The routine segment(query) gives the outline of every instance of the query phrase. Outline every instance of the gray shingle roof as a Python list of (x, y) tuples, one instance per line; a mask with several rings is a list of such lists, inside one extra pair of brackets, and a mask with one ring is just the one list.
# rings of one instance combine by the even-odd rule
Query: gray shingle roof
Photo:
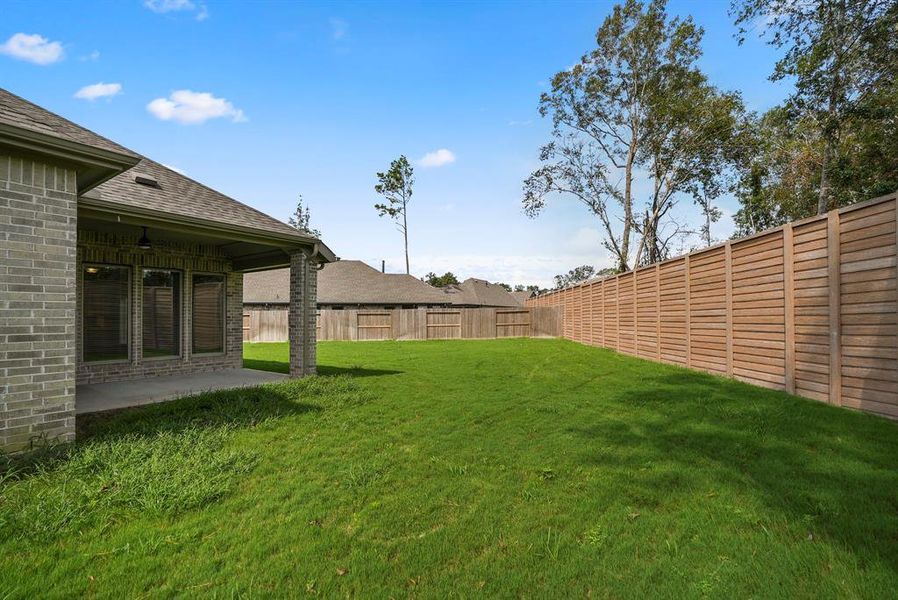
[[(101, 202), (203, 220), (215, 224), (223, 224), (306, 239), (310, 237), (282, 222), (147, 158), (9, 92), (0, 87), (0, 123), (75, 143), (140, 158), (139, 163), (131, 169), (119, 174), (92, 190), (93, 197), (98, 197)], [(158, 188), (135, 183), (135, 174), (149, 175), (159, 182)]]
[[(297, 230), (286, 224), (147, 158), (141, 158), (140, 162), (132, 169), (114, 177), (96, 188), (102, 201), (156, 211), (260, 230), (300, 236)], [(134, 177), (139, 174), (148, 175), (158, 181), (159, 188), (136, 183)]]
[(133, 156), (138, 156), (126, 148), (18, 96), (0, 87), (0, 123), (42, 134), (63, 140), (117, 153)]
[(494, 284), (484, 280), (474, 278), (470, 278), (457, 285), (451, 285), (443, 288), (449, 297), (452, 304), (460, 306), (511, 307), (521, 306), (519, 302), (508, 292), (498, 284)]
[(533, 297), (534, 293), (531, 291), (515, 291), (510, 293), (519, 303), (522, 307), (527, 300)]
[[(369, 304), (386, 305), (418, 304), (423, 305), (443, 305), (451, 302), (444, 292), (425, 283), (410, 275), (402, 274), (384, 274), (361, 261), (342, 260), (327, 264), (318, 274), (318, 304), (359, 305)], [(289, 298), (289, 272), (286, 268), (256, 273), (249, 273), (244, 276), (244, 303), (278, 303), (287, 302)]]
[[(285, 268), (258, 272), (244, 273), (243, 303), (272, 304), (289, 303), (289, 269)], [(319, 271), (319, 283), (321, 273)]]

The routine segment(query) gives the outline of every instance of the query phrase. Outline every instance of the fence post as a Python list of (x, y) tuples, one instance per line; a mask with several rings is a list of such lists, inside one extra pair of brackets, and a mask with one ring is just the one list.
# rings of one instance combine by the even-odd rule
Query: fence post
[(793, 230), (791, 223), (785, 225), (783, 230), (784, 284), (784, 299), (785, 323), (784, 327), (785, 337), (785, 383), (786, 391), (791, 394), (795, 394), (795, 368), (794, 305), (794, 253)]
[(638, 357), (640, 356), (639, 352), (638, 321), (639, 316), (638, 313), (638, 280), (637, 282), (638, 273), (635, 267), (632, 273), (632, 278), (633, 282), (632, 287), (633, 298), (632, 305), (634, 323), (633, 324), (634, 348), (634, 354)]
[(725, 329), (726, 351), (726, 372), (728, 377), (733, 377), (733, 306), (732, 247), (731, 242), (727, 241), (725, 245), (725, 294), (726, 314)]
[(606, 313), (605, 294), (604, 283), (605, 279), (601, 279), (601, 298), (602, 308), (601, 337), (601, 345), (606, 348), (605, 327)]
[(828, 283), (829, 287), (829, 331), (830, 353), (829, 400), (831, 404), (841, 405), (841, 305), (840, 246), (840, 213), (835, 210), (828, 213), (827, 218)]
[(621, 328), (620, 301), (620, 275), (615, 275), (616, 285), (616, 296), (615, 300), (616, 308), (616, 327), (617, 333), (615, 350), (619, 351), (620, 347)]
[(690, 270), (690, 264), (691, 254), (685, 255), (685, 315), (686, 337), (686, 366), (691, 368), (691, 319), (690, 296), (690, 281), (691, 277)]
[(655, 317), (656, 323), (656, 358), (659, 362), (661, 359), (661, 316), (660, 312), (661, 308), (660, 293), (661, 288), (660, 283), (660, 264), (656, 262), (655, 269), (655, 283), (656, 311)]

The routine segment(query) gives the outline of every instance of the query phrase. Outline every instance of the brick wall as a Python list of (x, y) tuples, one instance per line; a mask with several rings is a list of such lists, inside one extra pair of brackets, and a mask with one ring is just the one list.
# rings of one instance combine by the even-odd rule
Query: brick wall
[(290, 302), (288, 320), (288, 326), (290, 345), (289, 363), (291, 377), (297, 377), (316, 374), (317, 370), (316, 343), (317, 317), (317, 263), (311, 262), (303, 251), (296, 251), (291, 255), (290, 278)]
[(76, 348), (75, 343), (75, 268), (77, 208), (75, 172), (49, 164), (0, 154), (0, 450), (22, 450), (51, 437), (69, 441), (74, 438)]
[[(129, 235), (99, 233), (87, 230), (79, 230), (77, 259), (78, 287), (78, 322), (81, 322), (82, 300), (80, 296), (83, 264), (106, 264), (129, 266), (131, 271), (131, 341), (128, 360), (109, 362), (82, 362), (81, 335), (77, 338), (78, 355), (77, 383), (98, 383), (172, 374), (184, 374), (242, 367), (242, 273), (232, 272), (230, 262), (216, 247), (186, 242), (171, 242), (155, 239), (151, 251), (137, 248), (138, 230)], [(142, 297), (141, 268), (177, 269), (182, 275), (181, 292), (181, 356), (170, 358), (144, 358), (142, 348)], [(226, 275), (226, 332), (225, 353), (192, 355), (191, 325), (192, 275), (197, 272)]]

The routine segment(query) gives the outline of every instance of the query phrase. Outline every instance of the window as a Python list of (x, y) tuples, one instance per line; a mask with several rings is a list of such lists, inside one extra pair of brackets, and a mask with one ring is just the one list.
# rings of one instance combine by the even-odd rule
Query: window
[(166, 270), (147, 269), (143, 270), (143, 337), (143, 357), (155, 357), (176, 356), (180, 355), (180, 343), (181, 319), (180, 300), (181, 278), (179, 272)]
[(221, 275), (214, 275), (194, 274), (192, 280), (192, 353), (217, 353), (224, 352), (225, 293), (225, 278)]
[(85, 265), (83, 273), (82, 323), (83, 361), (127, 360), (129, 356), (129, 318), (130, 314), (129, 271), (127, 267), (115, 266)]

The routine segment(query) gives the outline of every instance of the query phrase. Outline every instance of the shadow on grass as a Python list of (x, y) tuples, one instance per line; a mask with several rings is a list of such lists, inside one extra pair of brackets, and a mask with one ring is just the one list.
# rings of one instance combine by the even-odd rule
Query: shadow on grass
[(243, 368), (280, 373), (289, 374), (289, 365), (286, 361), (253, 359), (243, 358)]
[(319, 365), (317, 369), (319, 375), (324, 376), (335, 376), (346, 375), (354, 378), (361, 377), (381, 376), (402, 374), (403, 371), (387, 369), (372, 369), (360, 367), (339, 367), (335, 366)]
[[(403, 372), (398, 370), (384, 369), (372, 369), (361, 367), (343, 367), (324, 365), (318, 365), (317, 369), (318, 375), (328, 377), (345, 375), (356, 378), (402, 374)], [(244, 368), (280, 373), (289, 374), (289, 364), (283, 361), (252, 359), (244, 358)]]
[(161, 403), (79, 416), (76, 422), (76, 434), (79, 440), (87, 440), (97, 436), (111, 436), (127, 434), (156, 434), (162, 431), (175, 432), (189, 428), (224, 426), (238, 428), (254, 426), (268, 419), (320, 411), (321, 406), (303, 401), (287, 386), (276, 384), (266, 384), (261, 386), (207, 392)]
[[(621, 414), (568, 429), (586, 441), (583, 461), (627, 475), (627, 485), (620, 490), (629, 501), (650, 503), (661, 496), (691, 495), (696, 490), (726, 489), (740, 496), (758, 499), (804, 538), (829, 537), (851, 551), (861, 564), (878, 560), (898, 570), (898, 431), (895, 422), (788, 396), (784, 394), (699, 373), (670, 371), (641, 379), (641, 385), (622, 390), (613, 401), (620, 404)], [(756, 526), (771, 526), (768, 518)], [(614, 452), (600, 451), (611, 446)]]

